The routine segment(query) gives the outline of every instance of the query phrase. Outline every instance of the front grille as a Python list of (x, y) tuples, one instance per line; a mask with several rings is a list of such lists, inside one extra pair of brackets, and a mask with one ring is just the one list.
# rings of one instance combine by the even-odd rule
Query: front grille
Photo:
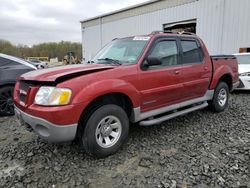
[(18, 95), (19, 95), (19, 99), (21, 104), (25, 105), (27, 101), (25, 100), (27, 100), (30, 88), (30, 85), (23, 81), (20, 81), (20, 85)]

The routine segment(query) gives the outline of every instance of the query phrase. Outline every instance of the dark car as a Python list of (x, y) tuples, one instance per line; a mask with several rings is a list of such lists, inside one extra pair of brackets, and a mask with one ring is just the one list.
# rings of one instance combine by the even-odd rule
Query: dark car
[(2, 54), (0, 52), (0, 115), (12, 115), (14, 114), (13, 97), (13, 91), (15, 83), (18, 77), (23, 74), (30, 71), (38, 69), (36, 67), (19, 58), (13, 56)]

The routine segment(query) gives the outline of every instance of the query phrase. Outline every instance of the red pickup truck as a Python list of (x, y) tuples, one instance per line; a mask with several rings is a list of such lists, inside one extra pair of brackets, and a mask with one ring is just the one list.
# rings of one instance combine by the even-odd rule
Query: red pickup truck
[(210, 106), (210, 108), (217, 112), (223, 111), (228, 105), (229, 92), (238, 86), (238, 65), (234, 56), (217, 56), (211, 57), (201, 39), (195, 35), (187, 33), (179, 34), (159, 32), (154, 32), (148, 35), (115, 39), (101, 50), (97, 54), (87, 65), (72, 65), (35, 71), (22, 75), (15, 86), (14, 93), (15, 109), (16, 115), (22, 124), (29, 125), (41, 138), (50, 142), (58, 142), (71, 141), (77, 139), (83, 148), (89, 153), (97, 157), (104, 157), (114, 153), (121, 147), (128, 135), (130, 122), (145, 126), (153, 125), (184, 114)]

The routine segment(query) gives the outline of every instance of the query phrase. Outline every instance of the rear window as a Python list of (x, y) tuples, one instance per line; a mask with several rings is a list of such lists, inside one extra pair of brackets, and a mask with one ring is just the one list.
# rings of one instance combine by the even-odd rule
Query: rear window
[(4, 57), (0, 57), (0, 66), (11, 65), (20, 65), (20, 64), (16, 62), (9, 59), (3, 58)]
[(195, 40), (183, 40), (182, 39), (181, 44), (183, 51), (183, 64), (197, 63), (201, 63), (203, 59), (203, 54), (201, 48)]

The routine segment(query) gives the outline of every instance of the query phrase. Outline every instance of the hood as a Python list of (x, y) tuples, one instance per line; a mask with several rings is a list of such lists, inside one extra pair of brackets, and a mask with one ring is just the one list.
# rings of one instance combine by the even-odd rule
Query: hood
[(240, 75), (242, 73), (250, 72), (250, 64), (240, 64), (238, 65), (239, 67), (239, 71)]
[(59, 83), (65, 80), (73, 78), (79, 76), (92, 73), (106, 70), (111, 69), (112, 69), (116, 66), (105, 65), (101, 64), (81, 65), (83, 64), (79, 65), (71, 65), (63, 66), (52, 68), (36, 70), (37, 71), (32, 71), (22, 75), (20, 78), (22, 80), (32, 81), (45, 82), (54, 82)]

